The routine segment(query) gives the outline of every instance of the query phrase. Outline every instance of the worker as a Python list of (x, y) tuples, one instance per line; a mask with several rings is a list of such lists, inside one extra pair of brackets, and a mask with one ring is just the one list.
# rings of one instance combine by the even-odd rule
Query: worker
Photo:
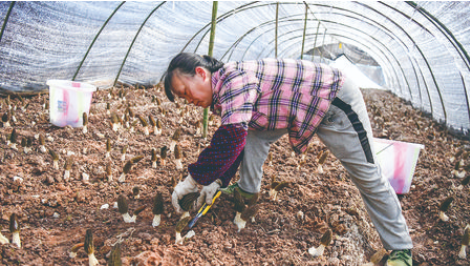
[[(222, 63), (212, 57), (186, 53), (181, 53), (172, 59), (163, 77), (166, 96), (174, 103), (175, 97), (184, 98), (190, 104), (209, 109), (221, 118), (221, 126), (214, 132), (210, 145), (201, 152), (197, 161), (188, 166), (188, 176), (176, 186), (172, 195), (172, 203), (178, 213), (183, 212), (177, 201), (187, 194), (200, 190), (201, 195), (197, 202), (199, 206), (204, 202), (210, 203), (214, 194), (219, 190), (227, 194), (232, 194), (235, 188), (239, 188), (242, 196), (248, 199), (260, 191), (263, 172), (262, 167), (269, 153), (270, 145), (286, 133), (294, 151), (299, 154), (304, 152), (315, 133), (345, 168), (360, 191), (368, 213), (380, 236), (385, 249), (392, 250), (387, 265), (412, 265), (412, 241), (396, 194), (383, 174), (372, 149), (372, 131), (362, 94), (357, 85), (340, 71), (327, 65), (302, 60), (286, 59), (266, 59), (250, 61)], [(240, 182), (228, 185), (240, 166)]]

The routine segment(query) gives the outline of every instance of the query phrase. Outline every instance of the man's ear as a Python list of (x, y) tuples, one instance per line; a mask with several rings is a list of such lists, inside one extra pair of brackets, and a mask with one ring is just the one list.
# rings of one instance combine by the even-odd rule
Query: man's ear
[(195, 73), (203, 78), (203, 80), (206, 80), (207, 76), (206, 70), (207, 72), (207, 70), (202, 67), (199, 66), (195, 68)]

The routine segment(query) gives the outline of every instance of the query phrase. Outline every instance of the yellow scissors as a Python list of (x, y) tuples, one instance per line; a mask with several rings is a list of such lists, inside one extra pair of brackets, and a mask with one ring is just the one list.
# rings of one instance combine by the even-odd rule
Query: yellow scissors
[(216, 199), (220, 196), (222, 192), (220, 191), (218, 191), (214, 196), (210, 205), (206, 203), (203, 204), (196, 215), (191, 221), (188, 226), (190, 228), (192, 228), (198, 219), (206, 214), (211, 207), (214, 203)]

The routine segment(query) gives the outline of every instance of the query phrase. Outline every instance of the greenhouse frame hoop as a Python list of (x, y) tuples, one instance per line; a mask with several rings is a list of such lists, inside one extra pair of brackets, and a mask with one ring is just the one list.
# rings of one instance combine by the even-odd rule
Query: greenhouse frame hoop
[(16, 2), (17, 1), (12, 1), (12, 3), (10, 5), (4, 20), (4, 22), (1, 29), (0, 34), (0, 42), (1, 42), (5, 28), (6, 28), (6, 25), (8, 21), (9, 17)]
[(137, 32), (131, 44), (130, 45), (128, 50), (124, 58), (117, 75), (114, 82), (114, 86), (116, 85), (122, 70), (129, 54), (134, 44), (142, 29), (145, 25), (146, 23), (149, 19), (162, 5), (166, 3), (166, 1), (164, 1), (161, 3), (156, 7), (152, 10), (143, 22)]
[[(413, 39), (401, 26), (394, 22), (386, 16), (380, 12), (368, 6), (363, 5), (363, 6), (372, 10), (377, 13), (381, 16), (386, 18), (390, 21), (404, 33), (419, 51), (424, 60), (424, 55), (419, 47)], [(331, 7), (331, 8), (351, 13), (370, 20), (384, 27), (383, 25), (373, 20), (366, 17), (362, 14), (346, 9), (342, 8), (319, 4), (307, 4), (309, 5), (325, 7)], [(429, 71), (433, 78), (434, 83), (437, 89), (440, 90), (439, 86), (436, 81), (432, 70), (428, 64), (427, 64)], [(200, 45), (205, 37), (208, 33), (208, 29), (198, 43), (198, 44), (194, 50), (195, 54)], [(400, 40), (403, 44), (403, 41), (394, 34), (393, 35), (395, 40)], [(442, 96), (439, 91), (440, 102), (443, 103)], [(224, 14), (230, 15), (234, 12), (230, 11)], [(260, 5), (249, 8), (254, 8), (259, 7), (265, 5)], [(200, 33), (205, 27), (203, 27), (196, 35)], [(427, 31), (422, 25), (416, 22), (421, 27), (423, 27)], [(411, 92), (409, 97), (413, 98), (412, 97)], [(192, 37), (191, 40), (195, 38), (195, 36)], [(222, 18), (218, 23), (223, 20)], [(324, 26), (326, 30), (328, 28)], [(186, 47), (190, 43), (187, 43)], [(447, 117), (446, 113), (444, 117)], [(293, 4), (292, 2), (288, 4)], [(401, 12), (401, 14), (406, 15)], [(311, 11), (310, 7), (309, 8)]]
[[(403, 75), (402, 75), (408, 85), (408, 80), (404, 74), (404, 72), (401, 65), (398, 61), (393, 55), (394, 54), (390, 53), (391, 55), (397, 62), (401, 71)], [(347, 36), (338, 34), (333, 34), (336, 36), (344, 38), (353, 40), (353, 39)], [(300, 35), (297, 35), (284, 41), (289, 41), (295, 39), (300, 38)], [(395, 73), (395, 79), (399, 80), (398, 79), (398, 75), (395, 71), (395, 68), (391, 68)], [(360, 43), (365, 47), (367, 47), (367, 45), (363, 44), (363, 43), (356, 40), (359, 44)], [(379, 42), (382, 46), (384, 46), (387, 51), (389, 51), (388, 50), (385, 45)], [(381, 49), (375, 45), (374, 45), (379, 51), (383, 50)], [(264, 52), (262, 51), (261, 51), (257, 58), (258, 58), (262, 55), (259, 55)], [(384, 53), (381, 54), (387, 58), (388, 56), (384, 55), (386, 54)], [(310, 36), (316, 35), (314, 34), (307, 34)], [(299, 31), (299, 30), (300, 29), (296, 30)], [(272, 41), (269, 42), (272, 43)], [(290, 48), (290, 46), (287, 47)], [(294, 45), (296, 44), (291, 44)]]
[(100, 29), (97, 34), (92, 41), (87, 50), (76, 71), (72, 79), (74, 82), (83, 64), (87, 57), (95, 42), (98, 38), (103, 30), (111, 19), (115, 14), (122, 6), (126, 1), (122, 1), (121, 4), (119, 4), (108, 18), (104, 23)]
[[(368, 34), (358, 29), (353, 28), (350, 26), (342, 23), (329, 21), (325, 20), (320, 21), (337, 24), (343, 26), (347, 28), (351, 28), (358, 31), (371, 38), (375, 40), (383, 46), (384, 46), (386, 50), (390, 53), (398, 64), (402, 72), (407, 84), (411, 99), (413, 99), (411, 92), (410, 86), (407, 79), (405, 74), (404, 73), (403, 69), (399, 63), (399, 60), (396, 59), (388, 48), (383, 44), (376, 39), (372, 37)], [(273, 21), (267, 21), (269, 22), (264, 22), (265, 25), (261, 25), (261, 24), (251, 29), (244, 35), (241, 38), (245, 37), (245, 35), (254, 30), (261, 27), (271, 23), (273, 23)], [(224, 58), (227, 53), (231, 50), (233, 51), (234, 45), (235, 47), (238, 41), (238, 39), (236, 43), (235, 43), (229, 48), (221, 58), (222, 59)], [(286, 21), (290, 22), (293, 21), (302, 21), (304, 20), (299, 18), (297, 19), (290, 19), (286, 20), (282, 19), (281, 22), (285, 22)], [(268, 48), (266, 46), (260, 53), (260, 54), (264, 52), (264, 50)], [(318, 21), (315, 19), (309, 19), (311, 20)], [(270, 41), (269, 44), (273, 42), (274, 41)], [(397, 73), (394, 74), (398, 77)], [(299, 16), (297, 15), (291, 15), (294, 16)], [(261, 55), (258, 55), (258, 59), (259, 57)], [(301, 29), (297, 29), (297, 31), (299, 30)], [(394, 69), (393, 66), (392, 69)]]

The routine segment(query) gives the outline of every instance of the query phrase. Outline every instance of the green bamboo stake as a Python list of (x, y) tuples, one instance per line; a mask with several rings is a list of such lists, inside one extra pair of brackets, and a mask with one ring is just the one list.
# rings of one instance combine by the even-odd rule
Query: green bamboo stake
[[(212, 14), (211, 27), (211, 31), (209, 45), (209, 49), (208, 54), (209, 56), (213, 56), (213, 51), (215, 36), (215, 31), (217, 19), (217, 15), (218, 1), (214, 1), (213, 4)], [(208, 115), (209, 107), (204, 109), (203, 122), (203, 136), (205, 139), (207, 135)]]
[(307, 24), (308, 12), (308, 7), (309, 6), (305, 5), (305, 13), (304, 26), (303, 35), (301, 51), (301, 59), (303, 59), (304, 50), (304, 46), (306, 33)]
[(278, 56), (278, 25), (279, 19), (278, 15), (279, 9), (279, 2), (277, 2), (276, 5), (276, 16), (275, 33), (275, 58), (279, 57)]

